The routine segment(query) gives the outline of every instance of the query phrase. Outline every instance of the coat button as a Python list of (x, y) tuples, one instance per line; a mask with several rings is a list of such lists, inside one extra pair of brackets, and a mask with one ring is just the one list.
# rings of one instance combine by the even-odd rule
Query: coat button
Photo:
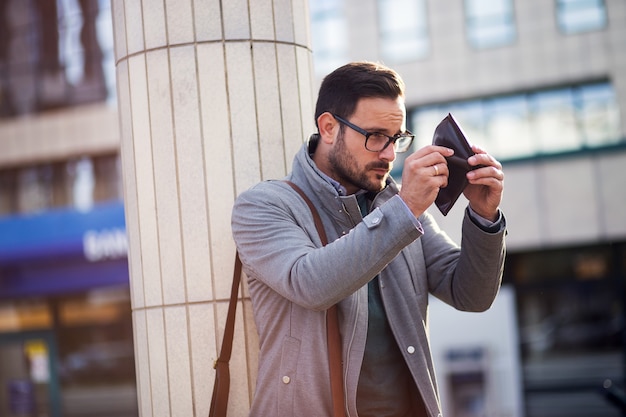
[(413, 346), (409, 346), (407, 347), (407, 351), (409, 354), (413, 354), (415, 351), (415, 347)]
[(283, 376), (282, 378), (282, 382), (285, 384), (289, 384), (290, 382), (290, 377), (288, 376)]

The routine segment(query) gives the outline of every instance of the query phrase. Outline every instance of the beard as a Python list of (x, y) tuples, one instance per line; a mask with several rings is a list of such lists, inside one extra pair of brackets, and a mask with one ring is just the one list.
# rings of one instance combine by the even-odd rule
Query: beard
[[(334, 173), (337, 181), (343, 185), (350, 185), (373, 192), (378, 192), (385, 188), (387, 179), (392, 164), (381, 160), (369, 163), (363, 168), (359, 167), (359, 164), (351, 153), (347, 151), (342, 132), (337, 136), (337, 142), (334, 148), (330, 152), (328, 157), (330, 166)], [(376, 174), (375, 180), (371, 178), (370, 170), (375, 169), (382, 169), (388, 170), (386, 175)]]

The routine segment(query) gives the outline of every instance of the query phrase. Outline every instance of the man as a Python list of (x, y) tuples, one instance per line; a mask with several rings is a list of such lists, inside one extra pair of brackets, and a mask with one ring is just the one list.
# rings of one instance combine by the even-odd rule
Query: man
[(403, 169), (401, 190), (389, 175), (396, 153), (408, 149), (413, 138), (405, 129), (404, 83), (396, 72), (379, 64), (362, 62), (345, 65), (328, 75), (321, 84), (315, 114), (318, 130), (295, 157), (292, 173), (286, 177), (301, 188), (319, 211), (330, 244), (322, 246), (311, 215), (303, 199), (283, 181), (264, 181), (241, 194), (234, 205), (232, 221), (233, 233), (247, 277), (260, 341), (259, 367), (256, 391), (251, 410), (251, 416), (330, 416), (332, 408), (326, 342), (325, 310), (338, 302), (343, 361), (344, 401), (348, 416), (405, 417), (442, 415), (428, 339), (427, 305), (429, 292), (460, 310), (483, 311), (490, 307), (499, 289), (504, 261), (504, 219), (499, 210), (503, 187), (501, 164), (476, 146), (468, 161), (471, 166), (484, 165), (468, 174), (469, 183), (464, 192), (470, 203), (463, 222), (463, 242), (460, 249), (440, 230), (426, 210), (434, 201), (440, 188), (446, 186), (449, 171), (446, 160), (454, 151), (444, 147), (426, 146), (406, 158)]

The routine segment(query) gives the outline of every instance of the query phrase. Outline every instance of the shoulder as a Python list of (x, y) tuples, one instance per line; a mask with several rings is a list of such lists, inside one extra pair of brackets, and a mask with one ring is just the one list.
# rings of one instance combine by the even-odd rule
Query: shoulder
[(241, 202), (245, 201), (249, 202), (254, 201), (259, 201), (262, 203), (270, 203), (273, 201), (282, 200), (290, 197), (293, 192), (288, 184), (283, 180), (267, 180), (258, 183), (238, 195), (235, 201), (235, 206)]
[(242, 216), (246, 217), (251, 216), (257, 217), (262, 215), (266, 215), (270, 212), (299, 212), (302, 208), (306, 208), (306, 204), (294, 190), (284, 180), (267, 180), (256, 184), (247, 190), (241, 193), (236, 199), (233, 208), (233, 215)]

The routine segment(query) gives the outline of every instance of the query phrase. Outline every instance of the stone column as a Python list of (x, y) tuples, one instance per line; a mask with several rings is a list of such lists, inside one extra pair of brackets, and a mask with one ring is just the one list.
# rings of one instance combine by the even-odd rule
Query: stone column
[[(230, 211), (236, 195), (261, 179), (281, 178), (290, 168), (292, 157), (313, 129), (313, 82), (307, 0), (112, 0), (126, 218), (129, 241), (129, 254), (139, 409), (141, 416), (207, 417), (214, 378), (213, 362), (221, 343), (229, 296), (235, 250), (230, 231)], [(247, 416), (256, 378), (257, 348), (256, 333), (244, 285), (238, 311), (231, 374), (232, 381), (229, 416)]]

